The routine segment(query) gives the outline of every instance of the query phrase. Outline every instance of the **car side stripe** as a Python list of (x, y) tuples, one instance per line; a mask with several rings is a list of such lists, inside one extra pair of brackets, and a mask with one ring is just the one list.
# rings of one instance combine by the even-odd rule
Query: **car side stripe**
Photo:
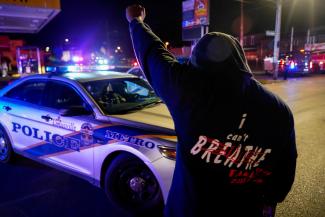
[[(151, 138), (168, 139), (176, 139), (176, 136), (164, 135), (157, 135), (151, 134), (149, 135), (145, 135), (133, 136), (136, 138), (147, 139)], [(112, 144), (119, 142), (122, 143), (126, 143), (130, 144), (131, 143), (115, 140), (109, 140), (106, 144), (102, 144), (96, 143), (89, 146), (85, 146), (80, 148), (80, 151), (99, 146), (107, 145)], [(54, 157), (60, 155), (67, 154), (72, 152), (76, 152), (73, 150), (64, 150), (64, 151), (56, 153), (46, 155), (42, 156), (39, 157), (41, 158), (45, 158)]]
[[(59, 139), (59, 144), (51, 138), (51, 142), (46, 141), (37, 143), (29, 146), (24, 149), (25, 153), (41, 158), (46, 158), (73, 152), (85, 150), (91, 148), (98, 146), (106, 145), (118, 142), (123, 143), (137, 145), (137, 144), (113, 138), (106, 137), (107, 130), (113, 133), (123, 132), (123, 135), (127, 135), (129, 137), (141, 139), (151, 139), (149, 138), (158, 139), (171, 139), (175, 140), (176, 136), (172, 135), (150, 134), (144, 134), (147, 132), (141, 129), (136, 129), (124, 125), (116, 124), (105, 124), (94, 127), (92, 135), (95, 143), (87, 145), (82, 142), (82, 132), (80, 131), (75, 132), (64, 135), (58, 135)], [(154, 143), (150, 141), (145, 141), (150, 143), (150, 147), (154, 148)], [(103, 142), (97, 142), (101, 140)], [(78, 146), (72, 146), (77, 145)]]
[[(22, 149), (21, 150), (21, 151), (25, 151), (39, 146), (47, 144), (49, 142), (43, 141), (38, 143), (37, 143), (27, 146)], [(69, 136), (73, 136), (78, 134), (81, 132), (79, 131), (75, 132), (74, 132), (64, 135), (65, 137)]]
[[(70, 150), (64, 150), (64, 151), (56, 153), (46, 155), (38, 157), (43, 159), (45, 158), (48, 158), (57, 156), (70, 153), (74, 152), (76, 151)], [(96, 143), (94, 144), (93, 144), (89, 146), (85, 146), (80, 148), (80, 151), (95, 147), (102, 146), (103, 146), (103, 144), (100, 144)], [(106, 144), (104, 145), (112, 144), (119, 142), (118, 140), (111, 140)]]
[[(47, 144), (49, 142), (43, 141), (38, 143), (37, 143), (27, 146), (22, 149), (21, 150), (21, 151), (25, 151), (29, 149), (30, 149), (43, 145)], [(115, 126), (118, 124), (102, 124), (104, 125), (99, 125), (95, 127), (94, 128), (94, 129), (98, 129), (108, 127)], [(76, 135), (80, 134), (80, 131), (77, 131), (73, 132), (63, 135), (65, 137), (73, 136)]]
[[(157, 135), (151, 134), (149, 135), (142, 135), (134, 136), (135, 138), (148, 139), (152, 138), (167, 139), (176, 139), (176, 136), (164, 135)], [(84, 146), (80, 148), (80, 151), (99, 146), (107, 145), (112, 144), (119, 142), (122, 143), (126, 143), (130, 144), (131, 143), (115, 140), (109, 140), (106, 144), (102, 144), (96, 143), (89, 146)], [(64, 151), (56, 153), (46, 155), (42, 156), (39, 157), (41, 158), (45, 158), (54, 157), (60, 155), (67, 154), (72, 152), (76, 152), (73, 150), (64, 150)]]

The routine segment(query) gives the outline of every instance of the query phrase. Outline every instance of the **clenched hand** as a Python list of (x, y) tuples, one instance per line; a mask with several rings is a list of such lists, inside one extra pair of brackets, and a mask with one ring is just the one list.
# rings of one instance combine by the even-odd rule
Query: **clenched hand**
[(142, 21), (144, 20), (146, 15), (145, 10), (145, 8), (143, 6), (139, 5), (131, 5), (126, 8), (126, 17), (128, 21), (129, 22), (130, 22), (134, 19), (137, 18), (141, 20)]

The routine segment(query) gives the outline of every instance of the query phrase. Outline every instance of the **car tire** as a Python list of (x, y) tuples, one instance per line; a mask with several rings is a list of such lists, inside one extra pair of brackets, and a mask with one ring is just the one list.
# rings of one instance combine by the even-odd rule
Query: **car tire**
[(161, 216), (158, 214), (162, 214), (163, 207), (164, 205), (161, 190), (158, 182), (153, 174), (147, 166), (142, 161), (132, 154), (126, 153), (122, 153), (113, 160), (107, 170), (105, 176), (105, 192), (111, 204), (117, 208), (134, 216), (151, 216), (153, 212), (157, 214), (156, 216)]
[(0, 162), (3, 163), (9, 163), (13, 161), (14, 156), (14, 152), (13, 152), (11, 143), (9, 138), (4, 128), (0, 125)]

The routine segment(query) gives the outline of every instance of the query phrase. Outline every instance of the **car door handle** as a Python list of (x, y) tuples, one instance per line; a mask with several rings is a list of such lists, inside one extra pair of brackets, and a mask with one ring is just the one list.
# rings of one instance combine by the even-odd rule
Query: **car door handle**
[(41, 118), (47, 121), (47, 122), (51, 120), (54, 120), (48, 115), (42, 115)]
[(3, 106), (3, 109), (7, 111), (9, 111), (13, 109), (9, 106)]

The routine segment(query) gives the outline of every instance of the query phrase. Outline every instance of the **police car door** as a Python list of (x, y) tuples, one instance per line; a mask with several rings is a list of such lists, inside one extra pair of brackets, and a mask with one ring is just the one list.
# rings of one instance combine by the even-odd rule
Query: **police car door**
[(6, 129), (12, 140), (12, 144), (15, 150), (24, 155), (35, 158), (38, 155), (37, 150), (32, 150), (28, 152), (26, 150), (36, 144), (41, 143), (48, 138), (40, 130), (40, 124), (42, 123), (42, 119), (39, 110), (43, 92), (46, 86), (46, 79), (28, 79), (19, 84), (4, 94), (0, 103), (1, 109), (1, 123)]
[(42, 111), (42, 115), (45, 129), (49, 132), (50, 142), (43, 147), (43, 155), (40, 157), (45, 160), (65, 168), (69, 170), (85, 176), (91, 177), (93, 172), (93, 150), (92, 145), (94, 144), (92, 135), (94, 127), (99, 123), (95, 119), (91, 109), (85, 98), (77, 88), (70, 84), (60, 81), (51, 80), (46, 87), (47, 97), (43, 102), (47, 109)]

